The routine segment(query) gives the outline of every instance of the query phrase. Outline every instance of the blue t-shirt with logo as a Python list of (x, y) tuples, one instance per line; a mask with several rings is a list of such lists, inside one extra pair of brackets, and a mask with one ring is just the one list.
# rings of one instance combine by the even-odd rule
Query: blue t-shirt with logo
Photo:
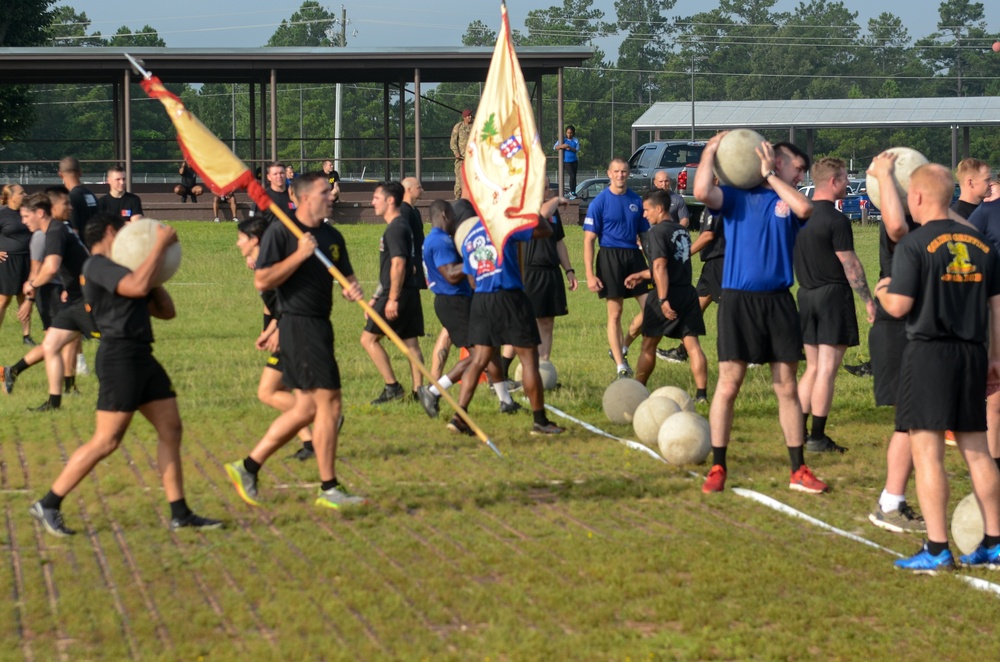
[(572, 150), (568, 149), (562, 150), (563, 158), (563, 162), (566, 163), (574, 162), (578, 161), (579, 140), (575, 138), (563, 138), (553, 146), (557, 147), (561, 144), (567, 145), (573, 148)]
[(439, 228), (432, 228), (425, 240), (423, 247), (423, 266), (428, 286), (431, 291), (437, 295), (452, 296), (471, 296), (472, 290), (468, 280), (464, 278), (457, 284), (450, 283), (441, 274), (439, 267), (462, 262), (463, 261), (456, 248), (453, 239), (443, 230)]
[(649, 222), (643, 217), (642, 200), (639, 195), (628, 189), (623, 194), (615, 195), (610, 188), (605, 188), (595, 198), (588, 208), (583, 230), (597, 234), (600, 248), (617, 248), (639, 250), (637, 243), (638, 235), (649, 231)]
[(726, 247), (722, 286), (726, 289), (761, 292), (779, 291), (790, 288), (794, 281), (793, 256), (796, 237), (802, 223), (774, 190), (761, 186), (747, 190), (724, 185), (720, 187), (723, 192), (723, 203), (719, 211), (722, 216)]
[(505, 243), (501, 262), (499, 253), (486, 231), (481, 221), (477, 221), (466, 237), (462, 245), (463, 267), (465, 273), (474, 277), (476, 293), (489, 293), (504, 290), (523, 290), (518, 254), (517, 242), (526, 242), (531, 240), (534, 231), (531, 227), (511, 234)]

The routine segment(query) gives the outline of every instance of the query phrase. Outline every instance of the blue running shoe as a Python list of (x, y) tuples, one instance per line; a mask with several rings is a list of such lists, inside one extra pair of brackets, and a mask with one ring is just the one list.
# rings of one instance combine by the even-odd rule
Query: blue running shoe
[(959, 562), (962, 567), (976, 567), (992, 569), (996, 569), (1000, 568), (1000, 544), (988, 549), (982, 542), (969, 554), (960, 556)]
[(902, 570), (908, 570), (916, 574), (936, 575), (938, 571), (949, 571), (954, 570), (955, 566), (953, 557), (951, 552), (948, 548), (936, 556), (930, 554), (925, 544), (917, 554), (907, 559), (901, 559), (894, 562), (895, 567)]

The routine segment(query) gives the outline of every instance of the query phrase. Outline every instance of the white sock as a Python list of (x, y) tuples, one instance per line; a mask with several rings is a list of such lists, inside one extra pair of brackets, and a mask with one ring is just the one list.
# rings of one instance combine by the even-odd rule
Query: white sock
[[(441, 377), (438, 381), (442, 389), (447, 390), (453, 383), (448, 377), (447, 375)], [(432, 384), (429, 388), (430, 392), (434, 395), (440, 397), (442, 392), (436, 387), (438, 386)]]
[(498, 398), (501, 403), (509, 404), (513, 402), (507, 388), (506, 382), (502, 381), (494, 384), (494, 390)]
[(618, 364), (617, 368), (620, 372), (622, 370), (627, 370), (628, 366), (624, 363), (620, 363), (622, 364)]
[(883, 511), (887, 513), (899, 509), (900, 505), (906, 502), (905, 495), (895, 495), (889, 493), (884, 489), (879, 499), (879, 504)]

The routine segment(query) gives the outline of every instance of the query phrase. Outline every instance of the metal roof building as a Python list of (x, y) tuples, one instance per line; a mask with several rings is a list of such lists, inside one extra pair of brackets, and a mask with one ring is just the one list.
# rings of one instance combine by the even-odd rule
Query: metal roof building
[[(176, 48), (52, 47), (43, 48), (0, 48), (0, 84), (105, 84), (113, 86), (115, 139), (115, 155), (125, 166), (130, 181), (132, 169), (131, 138), (131, 85), (140, 81), (122, 54), (128, 53), (144, 62), (144, 66), (166, 83), (249, 83), (251, 106), (259, 110), (251, 120), (251, 161), (277, 160), (276, 86), (280, 83), (381, 83), (384, 89), (385, 163), (388, 177), (391, 156), (389, 152), (389, 105), (390, 87), (410, 93), (406, 86), (411, 85), (415, 116), (414, 136), (399, 135), (400, 152), (407, 143), (411, 146), (415, 172), (409, 173), (420, 177), (420, 116), (421, 84), (447, 82), (484, 82), (494, 50), (490, 47), (423, 48), (215, 48), (181, 49)], [(535, 83), (536, 121), (543, 127), (541, 89), (542, 76), (557, 75), (559, 83), (555, 127), (562, 127), (562, 76), (564, 67), (577, 67), (593, 56), (593, 49), (573, 47), (524, 47), (516, 50), (527, 84)], [(400, 173), (405, 169), (406, 153), (398, 154)], [(270, 124), (265, 120), (270, 106)]]
[(808, 149), (811, 153), (813, 135), (816, 129), (886, 128), (919, 126), (949, 128), (952, 134), (952, 149), (953, 165), (958, 163), (958, 129), (964, 129), (964, 154), (968, 157), (969, 127), (1000, 126), (1000, 97), (946, 97), (940, 98), (779, 100), (737, 101), (663, 102), (654, 104), (632, 124), (633, 150), (637, 144), (639, 132), (649, 131), (654, 135), (666, 131), (698, 130), (722, 130), (739, 128), (764, 129), (787, 129), (793, 141), (797, 130), (806, 130)]

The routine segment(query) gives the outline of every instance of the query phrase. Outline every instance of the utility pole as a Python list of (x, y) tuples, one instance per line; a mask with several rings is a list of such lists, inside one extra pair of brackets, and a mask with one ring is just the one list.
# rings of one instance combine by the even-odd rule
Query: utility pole
[[(342, 115), (342, 84), (337, 82), (335, 90), (335, 103), (334, 168), (338, 173), (341, 172), (341, 157), (342, 153), (341, 146), (342, 129), (341, 125)], [(342, 48), (346, 47), (346, 35), (347, 15), (346, 8), (342, 5), (342, 13), (340, 21), (340, 33), (338, 42), (338, 46)]]

